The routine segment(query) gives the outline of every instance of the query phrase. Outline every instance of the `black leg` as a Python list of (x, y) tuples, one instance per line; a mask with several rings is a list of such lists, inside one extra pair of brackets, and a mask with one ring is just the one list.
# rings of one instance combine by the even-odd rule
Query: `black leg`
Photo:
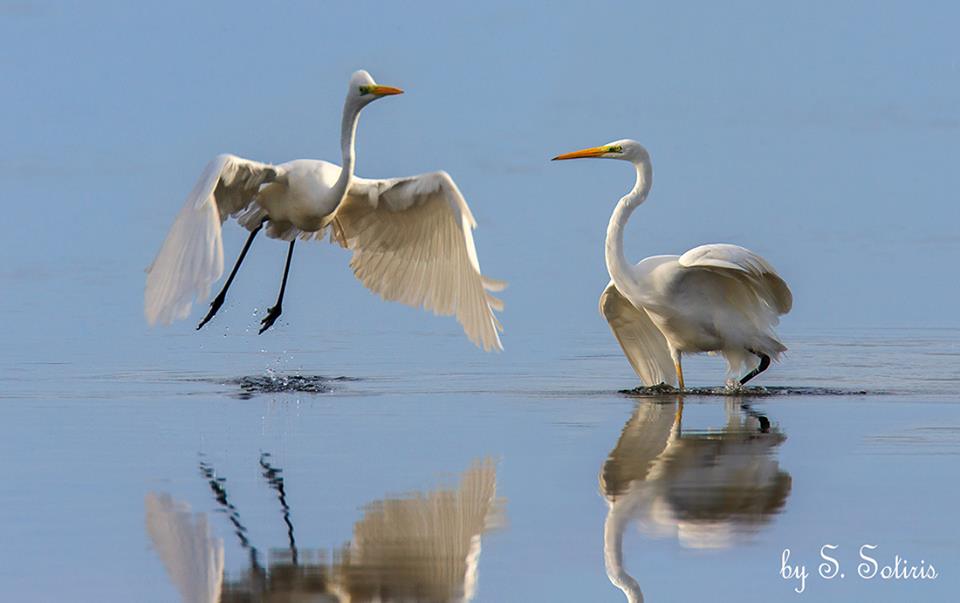
[(262, 326), (259, 332), (261, 334), (271, 327), (282, 312), (282, 301), (284, 293), (296, 238), (290, 242), (283, 275), (280, 291), (275, 305), (267, 310), (267, 314), (261, 322)]
[(769, 367), (771, 361), (768, 355), (756, 352), (752, 350), (747, 350), (756, 355), (761, 359), (759, 365), (744, 376), (740, 381), (740, 385), (743, 385), (764, 371)]
[(197, 330), (201, 329), (207, 322), (209, 322), (218, 311), (224, 302), (227, 291), (232, 283), (251, 245), (253, 240), (264, 225), (262, 221), (249, 235), (233, 268), (221, 291), (211, 303), (209, 311), (197, 327)]

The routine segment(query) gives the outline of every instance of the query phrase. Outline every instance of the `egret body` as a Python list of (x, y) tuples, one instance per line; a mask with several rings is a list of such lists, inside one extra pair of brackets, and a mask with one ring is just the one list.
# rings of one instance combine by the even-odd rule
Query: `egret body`
[[(629, 263), (624, 252), (623, 230), (633, 211), (647, 199), (652, 183), (652, 164), (647, 150), (637, 141), (620, 140), (611, 143), (557, 156), (555, 160), (595, 157), (629, 161), (636, 169), (636, 181), (632, 190), (619, 201), (609, 221), (605, 246), (606, 267), (612, 279), (600, 297), (600, 308), (634, 369), (647, 387), (663, 383), (684, 388), (681, 358), (684, 353), (718, 352), (726, 358), (730, 385), (743, 385), (765, 369), (787, 349), (772, 330), (781, 316), (792, 308), (792, 293), (767, 260), (744, 248), (729, 244), (710, 244), (697, 247), (681, 255), (661, 255), (648, 257), (636, 264)], [(739, 377), (744, 365), (753, 365), (749, 372)]]
[(502, 349), (499, 333), (502, 329), (493, 311), (502, 309), (502, 303), (488, 292), (502, 289), (506, 284), (482, 276), (472, 234), (477, 223), (455, 182), (443, 171), (391, 179), (365, 179), (354, 175), (356, 130), (361, 110), (376, 99), (403, 93), (399, 88), (378, 85), (365, 70), (352, 75), (343, 109), (341, 131), (342, 166), (319, 160), (300, 159), (274, 166), (226, 154), (212, 160), (189, 195), (148, 272), (145, 293), (145, 316), (151, 325), (188, 317), (195, 298), (206, 299), (212, 285), (223, 273), (222, 223), (230, 216), (251, 232), (232, 271), (197, 329), (201, 328), (216, 314), (254, 238), (264, 226), (268, 237), (290, 242), (278, 299), (262, 321), (261, 333), (268, 329), (282, 312), (282, 303), (295, 241), (299, 239), (321, 239), (326, 235), (352, 252), (351, 267), (361, 283), (385, 299), (424, 308), (441, 315), (455, 315), (470, 340), (485, 350)]

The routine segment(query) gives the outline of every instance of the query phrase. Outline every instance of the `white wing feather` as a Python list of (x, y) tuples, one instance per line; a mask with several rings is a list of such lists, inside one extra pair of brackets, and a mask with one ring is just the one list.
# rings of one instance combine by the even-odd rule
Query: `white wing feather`
[(204, 299), (209, 296), (210, 286), (223, 274), (223, 255), (221, 225), (228, 215), (240, 213), (252, 204), (261, 184), (271, 181), (277, 176), (277, 168), (224, 153), (209, 163), (186, 200), (153, 263), (148, 267), (144, 303), (145, 316), (151, 326), (158, 322), (165, 324), (188, 316), (194, 299)]
[(221, 598), (224, 563), (223, 541), (211, 535), (205, 514), (192, 515), (185, 504), (176, 502), (167, 494), (148, 493), (145, 500), (147, 532), (172, 581), (180, 593), (184, 603), (217, 603)]
[(350, 264), (356, 276), (365, 286), (385, 299), (427, 309), (439, 315), (455, 315), (470, 340), (485, 350), (503, 349), (498, 334), (503, 329), (493, 312), (503, 309), (502, 302), (487, 292), (504, 289), (505, 283), (486, 278), (481, 274), (472, 233), (476, 223), (467, 203), (449, 175), (442, 171), (403, 178), (376, 180), (356, 178), (332, 218), (333, 227), (332, 238), (354, 252)]
[(759, 255), (745, 248), (730, 244), (708, 244), (691, 249), (682, 255), (678, 260), (681, 265), (688, 268), (702, 268), (719, 272), (723, 272), (744, 282), (773, 310), (780, 315), (788, 313), (792, 307), (792, 295), (787, 285), (779, 276), (771, 265)]
[(644, 310), (636, 308), (618, 289), (612, 280), (600, 297), (600, 312), (605, 317), (633, 368), (646, 386), (652, 386), (660, 384), (676, 385), (676, 374), (666, 339)]

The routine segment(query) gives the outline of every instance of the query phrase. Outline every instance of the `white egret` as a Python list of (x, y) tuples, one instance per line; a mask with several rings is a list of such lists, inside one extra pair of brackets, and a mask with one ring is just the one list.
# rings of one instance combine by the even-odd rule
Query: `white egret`
[[(728, 362), (728, 384), (743, 385), (767, 368), (786, 349), (773, 330), (779, 316), (790, 311), (792, 304), (792, 293), (770, 264), (758, 255), (742, 247), (728, 244), (710, 244), (697, 247), (681, 255), (661, 255), (649, 257), (634, 265), (627, 263), (623, 247), (623, 229), (632, 212), (645, 201), (652, 185), (652, 167), (649, 154), (641, 144), (632, 140), (621, 140), (557, 156), (554, 160), (595, 157), (630, 161), (634, 166), (637, 174), (634, 188), (618, 202), (609, 222), (605, 246), (606, 265), (612, 280), (601, 295), (600, 308), (634, 369), (647, 387), (663, 383), (684, 389), (681, 357), (683, 353), (720, 352)], [(759, 359), (759, 363), (738, 380), (734, 378), (753, 355)]]
[(506, 284), (482, 276), (472, 235), (476, 221), (454, 181), (443, 171), (392, 179), (367, 179), (354, 176), (356, 127), (361, 109), (376, 99), (403, 93), (399, 88), (378, 85), (365, 70), (352, 75), (343, 109), (341, 135), (342, 167), (321, 160), (297, 160), (273, 166), (227, 154), (218, 156), (207, 166), (172, 226), (148, 273), (145, 292), (145, 316), (151, 325), (188, 317), (194, 298), (205, 299), (223, 272), (221, 225), (229, 215), (251, 231), (235, 265), (198, 329), (208, 322), (220, 308), (253, 239), (266, 223), (267, 236), (290, 242), (278, 299), (262, 320), (261, 334), (281, 315), (282, 303), (294, 245), (297, 239), (322, 239), (329, 229), (330, 239), (353, 252), (350, 265), (360, 282), (383, 298), (425, 308), (441, 315), (455, 315), (470, 340), (485, 350), (502, 349), (498, 333), (503, 329), (493, 313), (502, 309), (502, 302), (487, 292), (501, 290)]

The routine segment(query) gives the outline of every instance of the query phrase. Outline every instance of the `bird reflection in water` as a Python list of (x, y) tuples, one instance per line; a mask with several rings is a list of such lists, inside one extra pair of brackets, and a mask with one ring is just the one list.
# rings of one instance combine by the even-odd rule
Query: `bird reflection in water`
[(727, 548), (762, 528), (784, 507), (791, 488), (791, 476), (781, 469), (775, 457), (776, 450), (786, 438), (778, 427), (772, 427), (767, 417), (754, 411), (739, 398), (728, 399), (726, 407), (727, 422), (721, 429), (683, 430), (683, 397), (645, 400), (638, 404), (600, 473), (600, 489), (609, 506), (604, 528), (604, 559), (609, 580), (632, 602), (644, 601), (640, 586), (624, 567), (622, 546), (624, 533), (630, 522), (636, 522), (641, 532), (651, 537), (675, 537), (682, 546), (690, 548)]
[(470, 601), (476, 591), (482, 534), (500, 523), (502, 516), (502, 500), (496, 497), (496, 469), (492, 460), (475, 461), (460, 477), (457, 487), (440, 487), (430, 491), (379, 500), (365, 506), (363, 516), (354, 526), (352, 541), (333, 551), (332, 560), (321, 550), (299, 550), (281, 469), (275, 467), (267, 453), (260, 460), (263, 477), (278, 496), (287, 530), (288, 549), (271, 550), (266, 566), (262, 565), (259, 551), (250, 541), (238, 509), (229, 498), (225, 482), (209, 463), (202, 462), (200, 468), (215, 498), (227, 516), (240, 543), (249, 555), (249, 567), (237, 577), (224, 577), (224, 541), (211, 535), (205, 513), (191, 514), (188, 508), (165, 494), (149, 493), (146, 498), (146, 526), (155, 548), (185, 603), (272, 601), (358, 602), (367, 601)]

